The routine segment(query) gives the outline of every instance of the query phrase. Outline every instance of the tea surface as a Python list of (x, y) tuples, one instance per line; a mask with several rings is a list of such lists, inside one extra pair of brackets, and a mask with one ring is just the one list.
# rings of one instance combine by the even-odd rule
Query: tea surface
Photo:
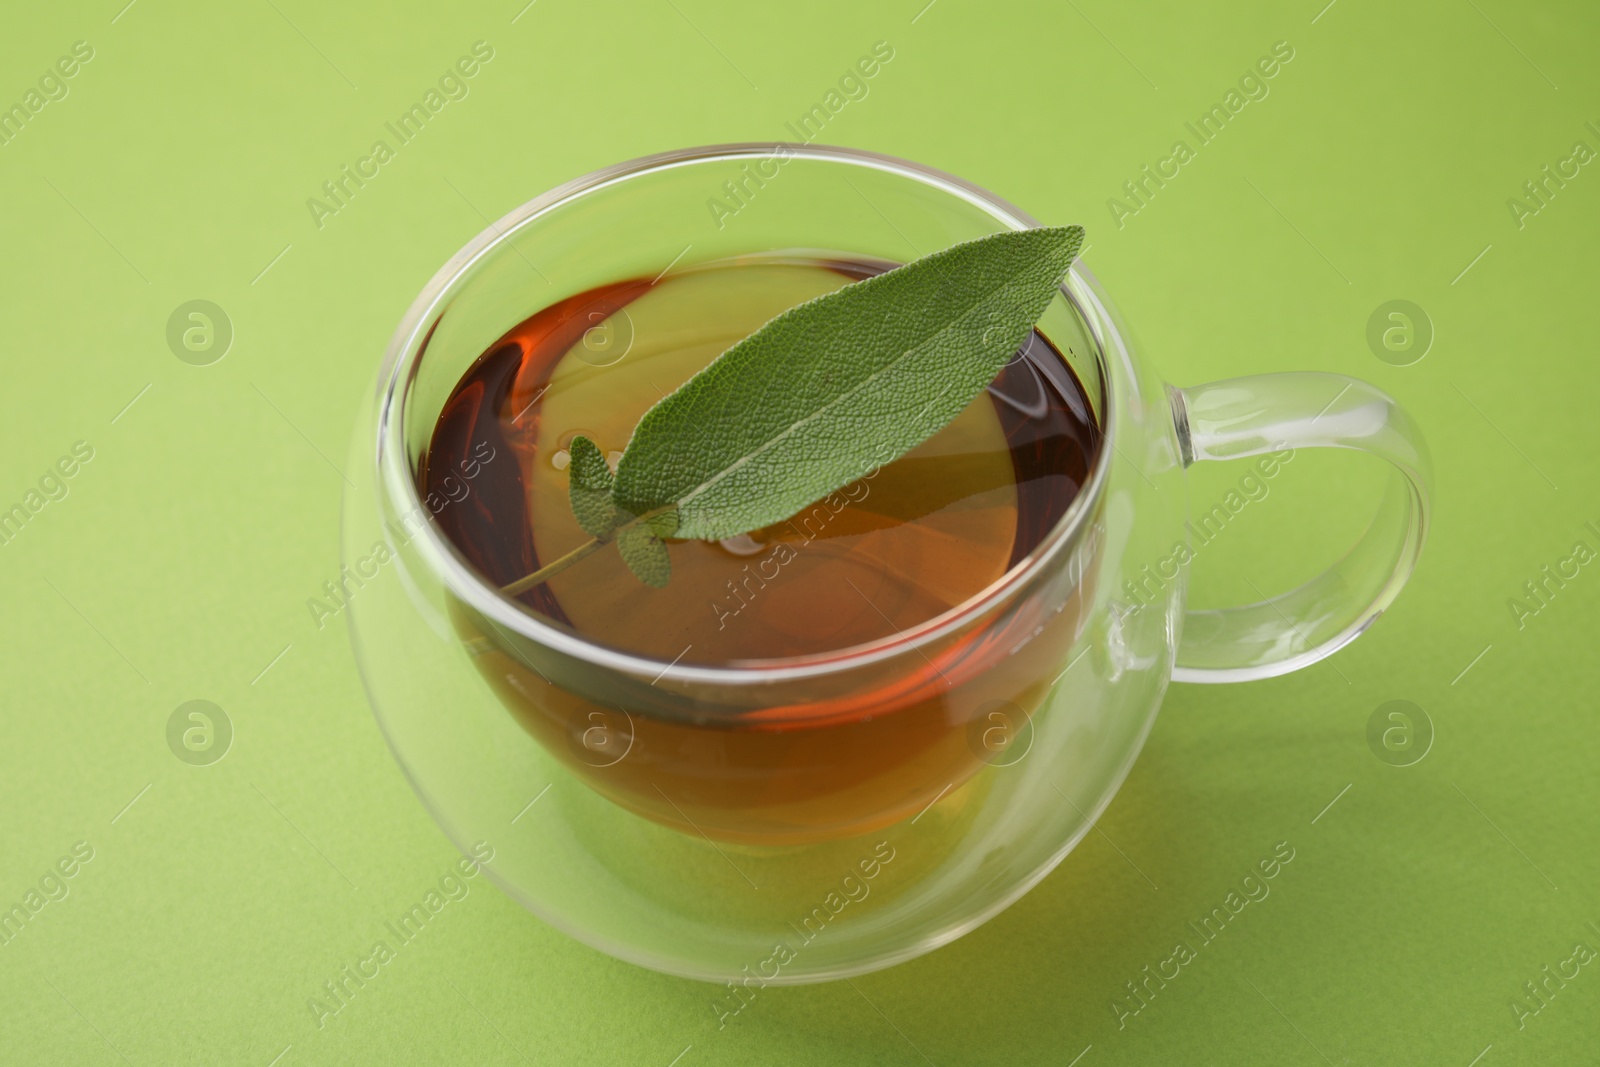
[[(935, 618), (985, 590), (1034, 547), (1062, 515), (1087, 476), (1101, 434), (1085, 394), (1065, 360), (1036, 331), (1004, 370), (951, 424), (915, 449), (781, 523), (721, 542), (669, 541), (673, 577), (665, 589), (652, 589), (635, 578), (609, 546), (519, 597), (529, 609), (603, 644), (662, 660), (714, 664), (823, 654), (887, 638)], [(444, 481), (463, 464), (490, 454), (465, 501), (442, 510), (437, 519), (464, 557), (495, 586), (508, 584), (588, 541), (568, 505), (567, 444), (581, 432), (617, 460), (641, 414), (734, 343), (789, 307), (885, 269), (888, 264), (794, 256), (764, 256), (710, 264), (660, 278), (629, 280), (581, 293), (533, 314), (490, 347), (464, 375), (441, 414), (420, 476), (424, 491), (444, 492)]]

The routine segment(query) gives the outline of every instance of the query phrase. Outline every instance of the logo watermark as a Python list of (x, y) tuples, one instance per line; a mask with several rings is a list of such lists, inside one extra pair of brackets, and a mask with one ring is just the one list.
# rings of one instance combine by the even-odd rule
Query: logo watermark
[[(836, 89), (831, 89), (795, 122), (786, 122), (785, 126), (800, 144), (810, 144), (850, 103), (865, 100), (870, 91), (869, 83), (895, 55), (895, 49), (886, 41), (880, 40), (836, 81)], [(720, 231), (729, 219), (735, 217), (754, 200), (767, 183), (777, 177), (782, 169), (795, 156), (790, 143), (775, 143), (768, 155), (752, 163), (742, 162), (739, 177), (722, 182), (722, 195), (709, 198), (706, 203), (712, 219)]]
[(211, 701), (199, 699), (186, 702), (174, 710), (167, 722), (166, 737), (168, 747), (179, 760), (192, 766), (208, 766), (221, 760), (229, 751), (233, 737), (233, 726), (226, 711)]
[(1272, 855), (1259, 861), (1254, 869), (1242, 877), (1238, 889), (1230, 889), (1221, 905), (1215, 906), (1196, 923), (1188, 922), (1185, 936), (1177, 940), (1169, 954), (1152, 967), (1146, 964), (1135, 979), (1124, 982), (1127, 996), (1118, 995), (1110, 1000), (1110, 1010), (1117, 1022), (1119, 1030), (1125, 1029), (1129, 1018), (1140, 1015), (1168, 983), (1176, 980), (1184, 973), (1183, 969), (1199, 958), (1199, 951), (1216, 939), (1250, 904), (1263, 902), (1271, 892), (1270, 882), (1295, 858), (1296, 850), (1286, 841), (1280, 841), (1274, 846)]
[(70, 492), (69, 481), (95, 457), (95, 450), (87, 441), (79, 440), (36, 480), (36, 488), (29, 488), (18, 502), (0, 511), (0, 545), (7, 545), (16, 538), (24, 527), (50, 503), (63, 501)]
[[(1528, 620), (1541, 614), (1568, 585), (1580, 576), (1581, 569), (1596, 558), (1596, 551), (1584, 540), (1580, 539), (1575, 541), (1565, 556), (1541, 567), (1538, 575), (1524, 583), (1521, 596), (1508, 598), (1506, 603), (1519, 631), (1525, 628)], [(1592, 521), (1588, 521), (1582, 529), (1600, 541), (1600, 528)]]
[(78, 841), (46, 871), (40, 879), (23, 894), (20, 901), (8, 906), (0, 905), (0, 947), (9, 946), (30, 923), (34, 922), (47, 905), (65, 900), (71, 891), (70, 880), (76, 877), (82, 867), (94, 859), (96, 850), (87, 841)]
[(75, 77), (85, 65), (95, 57), (95, 50), (86, 40), (79, 40), (73, 44), (69, 54), (64, 54), (36, 80), (36, 88), (29, 88), (18, 102), (0, 111), (0, 147), (8, 146), (30, 122), (34, 122), (50, 103), (63, 101), (70, 93), (69, 80)]
[(976, 757), (993, 766), (1008, 767), (1019, 763), (1030, 752), (1034, 739), (1034, 729), (1031, 717), (1022, 707), (1008, 700), (992, 700), (982, 705), (967, 727), (966, 736), (969, 749)]
[(218, 305), (205, 299), (195, 299), (180, 305), (169, 316), (166, 327), (166, 338), (169, 349), (180, 360), (192, 366), (208, 366), (221, 360), (230, 350), (234, 334), (230, 316)]
[(1428, 354), (1434, 339), (1434, 327), (1426, 311), (1412, 301), (1397, 299), (1380, 304), (1372, 313), (1367, 322), (1366, 335), (1368, 347), (1377, 358), (1390, 365), (1400, 367), (1415, 364)]
[[(1512, 197), (1507, 199), (1506, 206), (1518, 230), (1525, 229), (1527, 220), (1541, 213), (1567, 184), (1579, 175), (1582, 167), (1596, 158), (1596, 152), (1585, 141), (1579, 140), (1573, 143), (1566, 156), (1558, 160), (1554, 167), (1549, 164), (1543, 165), (1538, 176), (1524, 182), (1521, 191), (1524, 198)], [(1590, 120), (1585, 127), (1600, 139), (1600, 127)]]
[[(1554, 969), (1548, 964), (1543, 965), (1535, 978), (1523, 983), (1523, 993), (1509, 1000), (1509, 1006), (1517, 1022), (1519, 1031), (1525, 1029), (1528, 1020), (1541, 1014), (1567, 985), (1581, 975), (1582, 969), (1597, 958), (1596, 950), (1586, 941), (1575, 940), (1570, 954), (1556, 964)], [(1600, 927), (1591, 920), (1585, 924), (1590, 931), (1600, 937)]]
[(712, 1002), (711, 1007), (721, 1030), (753, 1001), (761, 989), (780, 975), (783, 968), (791, 963), (805, 947), (826, 931), (851, 904), (863, 902), (872, 892), (871, 883), (896, 856), (896, 850), (886, 841), (880, 841), (871, 854), (860, 860), (842, 876), (837, 885), (826, 893), (818, 904), (796, 922), (789, 923), (789, 931), (776, 941), (770, 955), (757, 963), (744, 965), (740, 981), (727, 981), (727, 994)]
[(1408, 767), (1420, 762), (1430, 752), (1434, 738), (1434, 729), (1431, 719), (1423, 708), (1408, 700), (1397, 699), (1385, 702), (1373, 711), (1366, 725), (1366, 738), (1369, 749), (1379, 760), (1393, 767)]
[(470, 880), (476, 877), (483, 866), (493, 860), (495, 850), (487, 841), (479, 841), (470, 848), (471, 858), (461, 858), (437, 880), (436, 884), (396, 920), (383, 924), (393, 943), (387, 938), (377, 940), (367, 954), (350, 965), (343, 966), (322, 984), (320, 993), (307, 998), (306, 1005), (319, 1031), (325, 1027), (327, 1020), (340, 1014), (368, 984), (380, 978), (386, 966), (398, 957), (398, 951), (419, 937), (425, 928), (451, 903), (465, 900), (471, 891)]
[(326, 580), (322, 586), (323, 597), (307, 598), (306, 607), (318, 630), (324, 629), (328, 619), (338, 616), (366, 584), (377, 577), (383, 566), (395, 558), (396, 550), (406, 545), (427, 525), (430, 515), (437, 515), (447, 507), (465, 500), (471, 491), (470, 482), (481, 473), (483, 466), (497, 458), (496, 449), (481, 440), (474, 448), (472, 456), (459, 462), (460, 478), (453, 474), (445, 476), (440, 483), (441, 491), (429, 492), (422, 504), (397, 520), (385, 524), (393, 541), (378, 540), (352, 564), (341, 564), (338, 580)]
[(1111, 196), (1106, 203), (1112, 219), (1119, 230), (1125, 227), (1126, 220), (1147, 207), (1156, 194), (1181, 173), (1181, 169), (1198, 157), (1198, 149), (1212, 142), (1250, 103), (1265, 100), (1270, 93), (1270, 82), (1295, 56), (1295, 50), (1286, 40), (1273, 44), (1270, 54), (1261, 56), (1237, 81), (1237, 88), (1230, 88), (1219, 103), (1214, 104), (1195, 121), (1183, 124), (1196, 141), (1192, 147), (1186, 138), (1176, 140), (1166, 156), (1142, 167), (1139, 175), (1123, 183), (1122, 194), (1126, 199)]
[(305, 205), (317, 230), (324, 229), (327, 219), (347, 208), (358, 193), (380, 174), (383, 167), (397, 157), (399, 147), (403, 147), (419, 136), (425, 126), (451, 102), (464, 100), (470, 92), (469, 80), (495, 57), (495, 49), (480, 39), (471, 46), (470, 55), (463, 55), (426, 90), (421, 99), (395, 119), (383, 125), (393, 144), (382, 136), (373, 142), (366, 155), (357, 159), (354, 164), (342, 164), (336, 174), (321, 185), (321, 195), (308, 198)]

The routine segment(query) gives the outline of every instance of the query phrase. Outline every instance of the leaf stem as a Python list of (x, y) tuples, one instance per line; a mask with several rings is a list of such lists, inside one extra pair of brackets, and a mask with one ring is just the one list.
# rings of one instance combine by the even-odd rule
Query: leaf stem
[(542, 583), (580, 561), (607, 544), (615, 541), (622, 532), (672, 510), (675, 505), (669, 504), (657, 507), (617, 525), (600, 537), (594, 538), (532, 573), (500, 588), (503, 594), (514, 597)]
[(501, 592), (512, 597), (538, 585), (583, 559), (607, 543), (607, 540), (595, 538), (526, 576), (502, 587)]

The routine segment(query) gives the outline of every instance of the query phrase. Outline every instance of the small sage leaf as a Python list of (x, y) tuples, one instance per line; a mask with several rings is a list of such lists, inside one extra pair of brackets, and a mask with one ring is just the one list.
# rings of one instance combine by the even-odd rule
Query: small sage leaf
[(604, 537), (618, 525), (617, 510), (612, 500), (612, 487), (613, 477), (605, 458), (593, 441), (581, 435), (574, 438), (569, 447), (569, 497), (572, 509), (579, 524), (591, 537)]
[(622, 527), (617, 537), (617, 544), (620, 555), (631, 572), (645, 584), (655, 588), (663, 588), (668, 584), (671, 572), (670, 560), (667, 547), (662, 538), (647, 520)]

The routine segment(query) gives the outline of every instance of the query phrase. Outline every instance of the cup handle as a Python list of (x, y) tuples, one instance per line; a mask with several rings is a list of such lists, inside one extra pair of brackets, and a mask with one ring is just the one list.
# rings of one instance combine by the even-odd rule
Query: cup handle
[(1173, 680), (1200, 683), (1248, 681), (1285, 674), (1324, 659), (1362, 633), (1397, 596), (1419, 558), (1428, 528), (1431, 462), (1424, 439), (1408, 415), (1392, 398), (1366, 382), (1331, 373), (1289, 372), (1237, 378), (1184, 389), (1170, 388), (1173, 413), (1185, 468), (1197, 461), (1233, 459), (1304, 447), (1349, 448), (1371, 453), (1388, 460), (1396, 470), (1376, 516), (1351, 550), (1329, 569), (1299, 588), (1256, 603), (1220, 609), (1186, 611), (1176, 657)]

